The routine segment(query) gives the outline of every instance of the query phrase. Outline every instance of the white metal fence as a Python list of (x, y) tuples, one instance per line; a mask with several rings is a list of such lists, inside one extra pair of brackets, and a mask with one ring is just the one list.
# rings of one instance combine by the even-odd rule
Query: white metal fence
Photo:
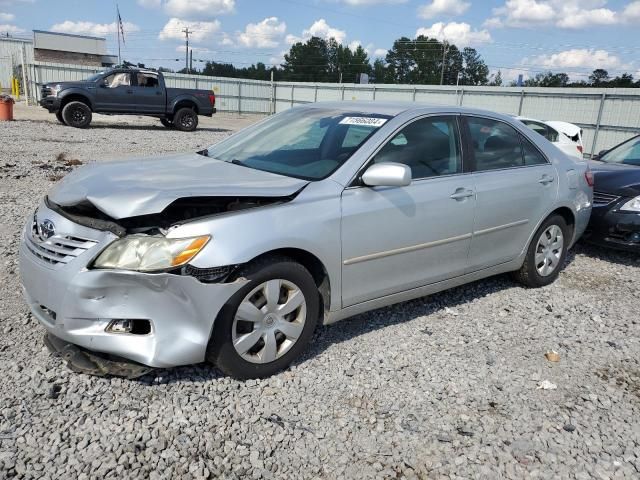
[[(583, 128), (586, 153), (594, 153), (613, 146), (635, 134), (640, 133), (640, 89), (632, 89), (473, 87), (402, 85), (376, 85), (274, 82), (169, 73), (164, 73), (168, 87), (193, 88), (215, 91), (219, 111), (228, 112), (269, 114), (282, 111), (299, 104), (321, 101), (359, 100), (372, 101), (413, 101), (433, 104), (454, 105), (482, 108), (502, 113), (549, 120), (561, 120), (577, 124)], [(34, 62), (28, 66), (29, 94), (36, 101), (39, 95), (39, 85), (48, 82), (82, 79), (100, 69), (93, 67)]]

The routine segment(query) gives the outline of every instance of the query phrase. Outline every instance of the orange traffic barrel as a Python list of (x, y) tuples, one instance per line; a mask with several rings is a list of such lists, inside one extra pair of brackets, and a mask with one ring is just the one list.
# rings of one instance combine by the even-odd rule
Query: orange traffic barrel
[(9, 121), (13, 120), (13, 106), (15, 102), (13, 98), (7, 95), (0, 95), (0, 121)]

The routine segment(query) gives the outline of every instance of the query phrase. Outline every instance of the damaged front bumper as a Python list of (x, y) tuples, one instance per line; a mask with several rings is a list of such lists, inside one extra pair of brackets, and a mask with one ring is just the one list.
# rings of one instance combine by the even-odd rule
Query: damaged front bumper
[[(204, 360), (214, 321), (222, 307), (247, 281), (242, 279), (229, 283), (205, 284), (192, 277), (167, 273), (151, 274), (120, 270), (94, 270), (86, 268), (99, 252), (115, 239), (115, 235), (86, 228), (72, 222), (53, 211), (41, 206), (35, 223), (49, 220), (66, 236), (52, 237), (49, 242), (84, 239), (92, 239), (94, 244), (84, 251), (73, 250), (68, 257), (53, 258), (53, 245), (36, 239), (27, 225), (20, 248), (20, 269), (24, 294), (31, 311), (51, 336), (89, 351), (112, 355), (133, 361), (148, 367), (169, 367), (198, 363)], [(107, 328), (118, 320), (130, 320), (146, 322), (150, 329), (136, 333), (117, 333)], [(67, 349), (73, 356), (78, 352)]]
[(47, 332), (44, 337), (44, 342), (51, 353), (63, 359), (71, 370), (80, 373), (84, 373), (97, 376), (105, 376), (109, 375), (125, 377), (131, 379), (138, 378), (155, 369), (126, 359), (97, 353), (87, 350), (65, 341)]

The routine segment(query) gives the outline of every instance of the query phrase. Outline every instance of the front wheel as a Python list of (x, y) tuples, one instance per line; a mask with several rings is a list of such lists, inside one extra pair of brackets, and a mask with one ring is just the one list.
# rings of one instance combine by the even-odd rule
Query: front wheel
[(562, 215), (551, 215), (537, 230), (527, 251), (524, 263), (520, 269), (514, 273), (515, 279), (527, 287), (535, 288), (548, 285), (556, 280), (565, 261), (567, 252), (571, 239), (571, 231)]
[(88, 105), (79, 101), (72, 101), (65, 105), (62, 111), (62, 117), (65, 123), (69, 126), (77, 128), (86, 128), (92, 122), (92, 112)]
[(193, 131), (197, 128), (198, 122), (198, 116), (196, 112), (190, 108), (186, 107), (177, 111), (174, 117), (173, 123), (176, 128), (181, 131)]
[(55, 112), (55, 115), (57, 119), (61, 124), (66, 125), (66, 124), (62, 115), (62, 112), (59, 110)]
[(239, 379), (268, 377), (285, 368), (303, 352), (313, 333), (319, 316), (319, 293), (312, 276), (302, 265), (286, 258), (273, 258), (259, 261), (249, 265), (237, 274), (238, 278), (246, 278), (250, 281), (233, 296), (221, 311), (216, 320), (206, 358), (228, 375)]

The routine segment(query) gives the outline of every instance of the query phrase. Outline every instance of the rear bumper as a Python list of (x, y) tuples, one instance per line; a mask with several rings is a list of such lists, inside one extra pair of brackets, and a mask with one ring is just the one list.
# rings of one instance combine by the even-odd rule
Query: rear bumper
[(587, 242), (610, 248), (635, 252), (640, 252), (640, 213), (625, 212), (621, 212), (617, 209), (620, 204), (625, 203), (627, 199), (623, 199), (615, 204), (599, 207), (594, 207), (589, 225), (584, 238)]
[(46, 109), (51, 113), (57, 112), (60, 108), (60, 99), (57, 97), (46, 97), (42, 99), (41, 99), (39, 103), (42, 107)]

